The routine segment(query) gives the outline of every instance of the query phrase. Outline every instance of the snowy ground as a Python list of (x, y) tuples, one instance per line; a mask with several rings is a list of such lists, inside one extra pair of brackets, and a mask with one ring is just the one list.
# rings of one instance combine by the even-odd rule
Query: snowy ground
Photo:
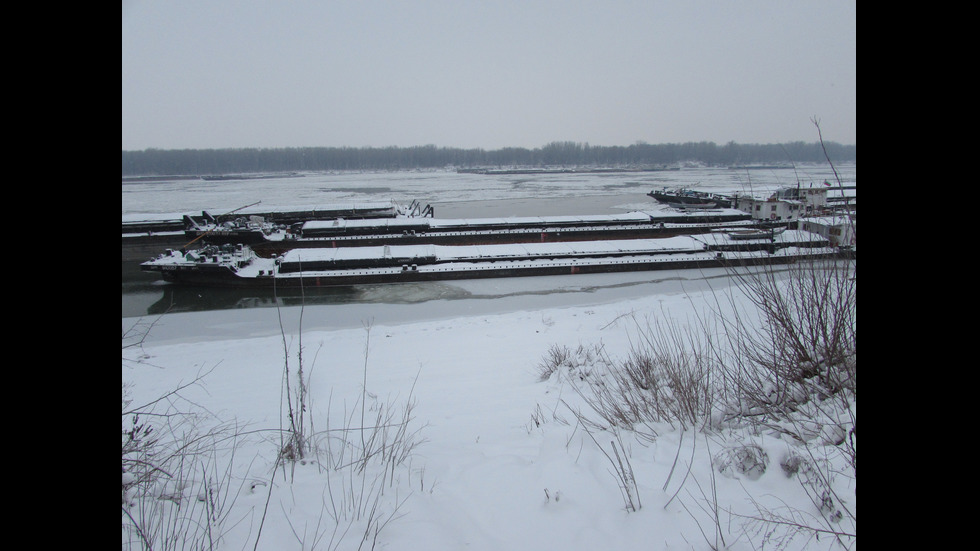
[[(269, 327), (246, 338), (171, 339), (123, 349), (122, 379), (134, 406), (149, 402), (207, 372), (203, 378), (168, 402), (176, 409), (208, 416), (201, 426), (234, 423), (238, 432), (232, 469), (219, 477), (227, 500), (222, 549), (260, 549), (357, 549), (369, 516), (367, 504), (379, 504), (374, 519), (393, 520), (361, 548), (510, 550), (685, 549), (834, 548), (832, 538), (813, 539), (789, 529), (770, 536), (746, 519), (763, 508), (794, 512), (815, 525), (826, 524), (797, 476), (787, 476), (779, 463), (798, 447), (788, 439), (731, 427), (700, 433), (662, 426), (655, 441), (639, 441), (629, 433), (585, 432), (571, 412), (585, 405), (573, 388), (581, 374), (599, 367), (586, 353), (577, 355), (578, 369), (566, 368), (541, 381), (539, 368), (554, 345), (590, 351), (599, 345), (612, 362), (625, 358), (641, 327), (652, 319), (670, 320), (674, 327), (747, 306), (723, 280), (713, 280), (711, 291), (682, 289), (606, 303), (382, 324), (364, 318), (341, 328), (298, 331), (300, 314), (315, 319), (315, 309), (265, 309)], [(368, 418), (386, 405), (398, 410), (411, 400), (419, 444), (379, 487), (378, 465), (358, 475), (350, 468), (333, 469), (325, 448), (339, 428), (361, 426), (360, 398), (366, 382)], [(275, 469), (283, 411), (284, 340), (277, 322), (281, 312), (294, 369), (300, 336), (310, 377), (308, 414), (320, 436), (321, 454), (292, 469)], [(770, 458), (764, 474), (713, 470), (712, 459), (746, 444), (757, 444)], [(612, 460), (617, 450), (630, 463), (636, 481), (635, 496), (624, 496)], [(852, 510), (856, 510), (854, 480), (843, 476), (836, 490)], [(160, 331), (181, 318), (163, 316)], [(334, 527), (352, 526), (342, 538)], [(192, 483), (181, 492), (193, 499)], [(124, 331), (137, 320), (123, 319)], [(360, 445), (357, 432), (349, 438)]]

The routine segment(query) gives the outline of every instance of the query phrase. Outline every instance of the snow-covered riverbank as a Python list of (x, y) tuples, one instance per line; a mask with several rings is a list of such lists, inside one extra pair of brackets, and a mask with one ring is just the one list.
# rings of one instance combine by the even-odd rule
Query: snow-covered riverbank
[[(798, 449), (790, 439), (742, 430), (687, 432), (665, 428), (654, 442), (638, 441), (628, 433), (588, 432), (574, 420), (573, 410), (585, 406), (573, 386), (581, 373), (602, 368), (598, 349), (613, 363), (626, 358), (641, 329), (651, 320), (667, 321), (675, 327), (698, 324), (731, 308), (749, 309), (723, 278), (705, 284), (673, 287), (641, 297), (611, 298), (590, 304), (452, 314), (372, 320), (365, 309), (361, 318), (331, 325), (312, 308), (259, 309), (267, 320), (236, 327), (235, 317), (211, 318), (212, 335), (198, 338), (167, 326), (175, 322), (192, 334), (194, 313), (162, 317), (143, 346), (124, 347), (122, 377), (133, 405), (147, 403), (207, 372), (199, 382), (181, 391), (175, 408), (212, 416), (208, 422), (234, 423), (240, 433), (233, 468), (224, 489), (229, 499), (224, 549), (251, 548), (262, 525), (259, 549), (357, 549), (366, 523), (337, 505), (363, 496), (358, 480), (330, 468), (326, 453), (290, 472), (275, 471), (279, 439), (272, 436), (283, 424), (284, 339), (278, 322), (280, 314), (293, 363), (301, 338), (309, 381), (310, 416), (319, 432), (360, 424), (361, 389), (367, 387), (367, 408), (399, 407), (411, 400), (419, 444), (377, 495), (378, 518), (395, 517), (377, 536), (377, 548), (444, 549), (706, 549), (723, 541), (731, 549), (757, 549), (764, 534), (749, 520), (761, 507), (794, 511), (816, 520), (822, 515), (797, 477), (786, 475), (779, 462)], [(758, 446), (770, 459), (763, 475), (721, 472), (711, 464), (720, 453), (748, 444)], [(638, 511), (628, 511), (611, 456), (616, 446), (635, 474)], [(571, 349), (570, 366), (541, 381), (540, 367), (555, 346)], [(855, 480), (842, 477), (836, 492), (855, 508)], [(797, 535), (786, 547), (831, 543)], [(354, 524), (343, 540), (333, 529)], [(154, 340), (154, 331), (172, 335)]]

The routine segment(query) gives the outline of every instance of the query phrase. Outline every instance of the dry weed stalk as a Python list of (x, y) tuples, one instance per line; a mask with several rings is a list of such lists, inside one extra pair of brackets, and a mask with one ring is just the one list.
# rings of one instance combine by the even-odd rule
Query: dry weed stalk
[(193, 410), (193, 404), (181, 397), (181, 391), (201, 382), (204, 373), (188, 383), (183, 384), (151, 402), (132, 407), (127, 387), (123, 384), (122, 483), (123, 549), (215, 549), (222, 538), (224, 527), (240, 489), (231, 487), (234, 479), (232, 472), (242, 433), (236, 426), (219, 424), (210, 428), (203, 428), (210, 417)]
[[(425, 442), (420, 436), (423, 427), (414, 427), (416, 404), (414, 394), (418, 373), (404, 403), (382, 402), (367, 389), (371, 325), (367, 322), (361, 392), (355, 405), (343, 415), (344, 426), (331, 427), (329, 415), (332, 399), (327, 404), (326, 430), (313, 430), (313, 415), (307, 415), (309, 372), (303, 375), (302, 363), (291, 373), (286, 362), (286, 401), (289, 425), (280, 431), (284, 451), (300, 450), (302, 455), (278, 454), (274, 471), (288, 461), (294, 470), (297, 463), (313, 462), (325, 480), (326, 488), (322, 502), (321, 517), (310, 535), (294, 526), (286, 514), (286, 520), (301, 545), (326, 543), (326, 549), (338, 549), (353, 534), (360, 534), (358, 548), (375, 547), (380, 534), (387, 525), (402, 516), (402, 508), (411, 494), (400, 496), (396, 482), (401, 468), (406, 467), (416, 447)], [(395, 495), (387, 500), (385, 488), (394, 488)], [(256, 541), (257, 546), (265, 520), (264, 511)], [(266, 511), (273, 492), (270, 485)], [(299, 422), (305, 417), (310, 429)]]
[[(802, 261), (788, 266), (769, 266), (731, 270), (728, 277), (736, 283), (727, 293), (713, 292), (714, 309), (685, 327), (666, 315), (638, 327), (627, 358), (617, 364), (606, 362), (607, 372), (570, 380), (592, 414), (573, 411), (579, 423), (595, 441), (592, 430), (631, 431), (642, 440), (654, 441), (658, 435), (654, 427), (665, 425), (673, 429), (709, 431), (725, 427), (789, 436), (803, 449), (807, 467), (799, 479), (819, 512), (817, 523), (807, 521), (809, 513), (793, 510), (776, 512), (759, 506), (758, 515), (741, 518), (764, 526), (756, 533), (768, 538), (778, 530), (791, 530), (816, 538), (829, 534), (846, 547), (855, 542), (856, 510), (836, 493), (835, 479), (850, 485), (856, 478), (856, 261), (845, 258)], [(716, 527), (712, 545), (725, 543), (718, 528), (720, 517), (713, 480), (710, 494), (702, 490), (700, 499)], [(628, 505), (633, 472), (603, 450), (613, 466)], [(555, 347), (545, 365), (557, 363), (562, 349)]]

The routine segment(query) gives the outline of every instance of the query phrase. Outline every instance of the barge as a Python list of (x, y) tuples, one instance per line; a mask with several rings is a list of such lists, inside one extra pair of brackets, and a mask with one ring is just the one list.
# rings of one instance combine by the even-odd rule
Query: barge
[(455, 246), (430, 244), (302, 249), (294, 249), (279, 257), (265, 258), (258, 255), (246, 244), (209, 245), (192, 251), (168, 251), (156, 258), (141, 264), (141, 270), (158, 273), (167, 281), (187, 285), (233, 287), (325, 287), (375, 283), (390, 283), (466, 279), (742, 266), (794, 262), (803, 259), (837, 257), (839, 250), (818, 234), (791, 229), (770, 239), (732, 241), (725, 232), (654, 239), (598, 240), (555, 243), (527, 243)]
[(146, 215), (138, 218), (134, 215), (122, 221), (122, 234), (157, 233), (167, 231), (182, 231), (186, 229), (189, 221), (197, 225), (222, 224), (244, 218), (261, 218), (268, 222), (287, 225), (310, 220), (330, 220), (339, 218), (356, 219), (381, 219), (409, 215), (425, 215), (432, 212), (432, 207), (427, 204), (424, 208), (414, 200), (408, 207), (388, 201), (344, 203), (298, 208), (286, 208), (270, 211), (252, 205), (234, 210), (226, 214), (212, 215), (204, 211), (201, 216), (182, 214)]
[(647, 194), (655, 199), (659, 202), (674, 208), (684, 209), (729, 208), (733, 207), (733, 202), (731, 198), (723, 195), (705, 192), (695, 191), (686, 189), (668, 190), (666, 187), (661, 190), (654, 190)]
[(560, 242), (594, 240), (656, 238), (704, 233), (714, 231), (756, 228), (760, 222), (752, 220), (751, 215), (734, 209), (717, 209), (712, 211), (692, 212), (650, 212), (638, 211), (620, 214), (600, 215), (451, 219), (408, 217), (373, 220), (313, 220), (286, 226), (251, 220), (240, 219), (234, 223), (199, 225), (188, 225), (185, 236), (188, 242), (199, 240), (206, 244), (246, 244), (258, 255), (266, 257), (283, 254), (291, 249), (375, 246), (388, 244), (406, 245), (410, 244), (475, 245), (536, 242)]
[[(301, 207), (285, 207), (272, 211), (253, 204), (221, 214), (213, 215), (204, 210), (201, 215), (176, 213), (170, 214), (149, 214), (124, 216), (122, 222), (122, 258), (123, 262), (144, 260), (166, 248), (181, 248), (197, 237), (196, 230), (201, 229), (205, 232), (210, 229), (226, 233), (242, 233), (228, 229), (248, 225), (255, 227), (286, 227), (307, 221), (319, 221), (340, 219), (355, 220), (382, 220), (400, 217), (431, 216), (434, 208), (414, 201), (408, 206), (389, 201), (340, 203)], [(261, 220), (260, 224), (253, 223), (254, 220)], [(229, 241), (215, 240), (220, 243)]]

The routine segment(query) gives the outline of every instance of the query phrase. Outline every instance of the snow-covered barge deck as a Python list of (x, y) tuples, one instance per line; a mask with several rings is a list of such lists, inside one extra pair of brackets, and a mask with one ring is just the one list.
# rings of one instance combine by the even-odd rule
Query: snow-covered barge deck
[(730, 242), (723, 233), (679, 236), (657, 239), (600, 240), (554, 243), (525, 243), (457, 246), (428, 244), (308, 249), (295, 249), (278, 258), (262, 258), (246, 245), (209, 246), (190, 252), (170, 251), (141, 265), (141, 270), (161, 273), (166, 280), (190, 285), (237, 287), (316, 287), (374, 283), (390, 283), (441, 280), (720, 267), (794, 262), (800, 259), (837, 256), (838, 251), (819, 235), (792, 229), (767, 240)]
[(414, 203), (407, 208), (390, 201), (371, 202), (343, 203), (298, 207), (287, 207), (272, 211), (255, 206), (237, 209), (231, 214), (220, 214), (212, 216), (206, 212), (199, 216), (179, 213), (175, 214), (145, 215), (131, 215), (122, 219), (122, 233), (127, 234), (185, 230), (188, 218), (197, 223), (203, 225), (211, 222), (222, 223), (233, 221), (238, 218), (257, 216), (270, 222), (287, 225), (305, 221), (330, 220), (339, 218), (356, 219), (376, 219), (393, 218), (406, 212)]
[(122, 261), (143, 260), (167, 248), (181, 248), (196, 237), (200, 230), (214, 230), (216, 236), (235, 234), (235, 240), (215, 239), (214, 243), (233, 242), (249, 243), (255, 237), (234, 228), (252, 225), (250, 220), (261, 219), (266, 227), (284, 227), (309, 221), (317, 221), (343, 219), (348, 220), (379, 220), (410, 216), (425, 216), (431, 214), (432, 208), (427, 204), (424, 208), (416, 200), (406, 207), (390, 201), (339, 203), (310, 206), (283, 207), (273, 210), (252, 204), (227, 213), (212, 215), (204, 210), (200, 215), (183, 213), (139, 214), (125, 215), (122, 220)]
[(619, 214), (598, 215), (449, 219), (410, 217), (366, 220), (338, 219), (298, 223), (289, 228), (275, 227), (244, 221), (240, 224), (197, 226), (187, 229), (187, 241), (199, 240), (209, 244), (247, 244), (260, 256), (279, 255), (296, 248), (323, 248), (421, 244), (468, 245), (650, 238), (695, 234), (725, 229), (745, 228), (756, 224), (749, 214), (732, 209), (697, 212), (650, 212), (638, 211)]

